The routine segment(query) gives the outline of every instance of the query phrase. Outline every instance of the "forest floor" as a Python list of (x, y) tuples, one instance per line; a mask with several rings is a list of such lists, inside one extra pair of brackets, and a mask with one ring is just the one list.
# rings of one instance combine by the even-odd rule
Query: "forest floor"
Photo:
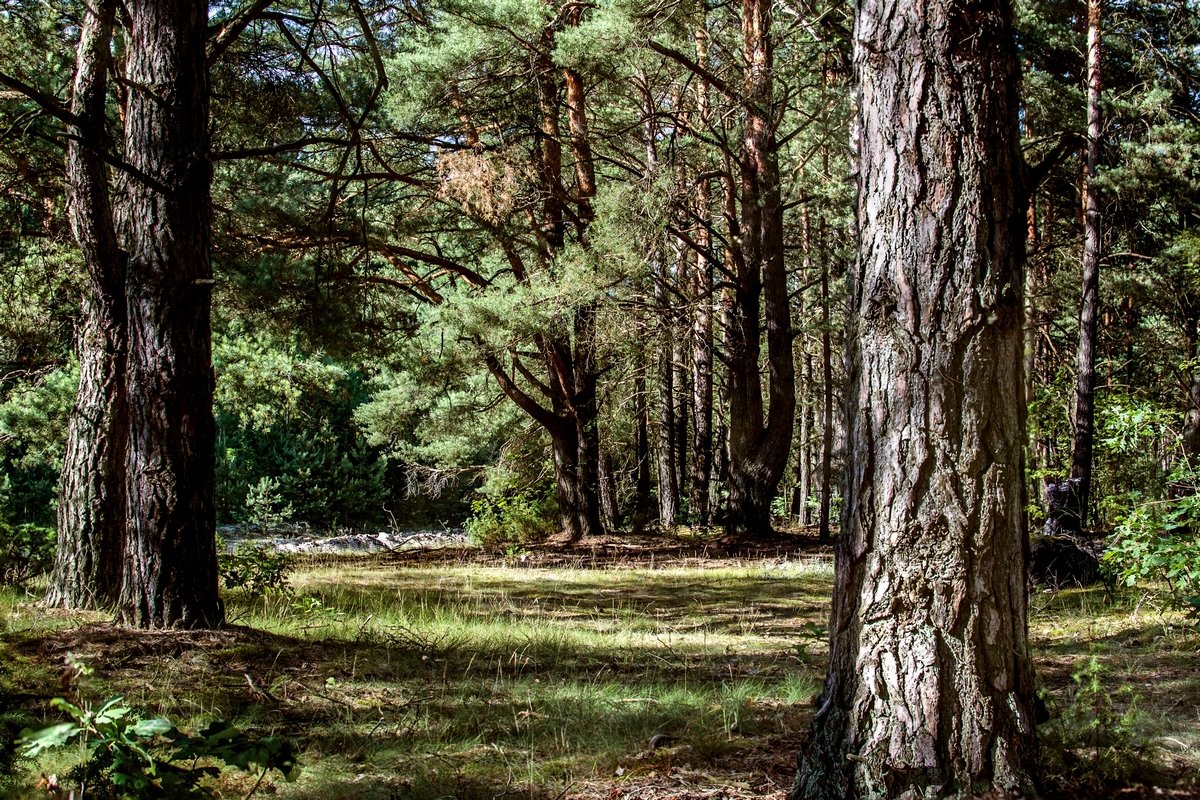
[[(229, 627), (223, 631), (138, 633), (114, 628), (100, 615), (45, 610), (32, 595), (0, 592), (0, 713), (23, 715), (32, 727), (61, 721), (47, 702), (62, 693), (58, 679), (68, 653), (92, 667), (80, 693), (93, 702), (121, 693), (128, 703), (192, 731), (219, 716), (252, 733), (285, 735), (299, 742), (304, 768), (296, 783), (273, 778), (256, 791), (282, 798), (612, 800), (783, 799), (824, 672), (826, 626), (833, 576), (831, 550), (806, 535), (730, 555), (701, 540), (610, 538), (562, 548), (513, 548), (503, 554), (456, 548), (354, 557), (315, 556), (299, 562), (288, 594), (227, 597)], [(1054, 718), (1041, 729), (1057, 796), (1200, 797), (1200, 635), (1181, 618), (1156, 611), (1133, 596), (1106, 597), (1101, 587), (1033, 593), (1030, 622), (1038, 669)], [(79, 751), (65, 750), (26, 767), (16, 784), (28, 787), (39, 773), (62, 773)], [(221, 797), (246, 797), (257, 776), (226, 771), (213, 786)]]

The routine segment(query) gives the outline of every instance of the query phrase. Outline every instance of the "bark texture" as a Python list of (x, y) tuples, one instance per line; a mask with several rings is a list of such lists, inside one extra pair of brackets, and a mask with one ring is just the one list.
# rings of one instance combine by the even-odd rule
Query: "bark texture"
[(1102, 87), (1101, 50), (1101, 14), (1102, 0), (1087, 0), (1087, 112), (1088, 124), (1084, 186), (1084, 236), (1079, 339), (1076, 362), (1076, 378), (1071, 479), (1077, 481), (1079, 529), (1085, 528), (1091, 495), (1095, 405), (1095, 365), (1100, 303), (1099, 290), (1101, 247), (1101, 214), (1095, 183), (1101, 153), (1102, 115), (1100, 100)]
[(208, 81), (206, 60), (207, 4), (193, 0), (141, 0), (128, 6), (132, 25), (127, 72), (129, 86), (124, 148), (130, 164), (143, 178), (129, 180), (121, 220), (128, 260), (127, 303), (129, 346), (126, 380), (130, 414), (126, 550), (118, 612), (121, 622), (138, 627), (218, 627), (224, 620), (217, 590), (213, 494), (214, 468), (213, 372), (211, 361), (210, 320), (212, 272), (209, 258), (211, 167), (208, 134)]
[(989, 791), (1028, 792), (1035, 747), (1032, 710), (1034, 686), (1026, 629), (1026, 541), (1023, 476), (1022, 269), (1023, 234), (1012, 8), (1008, 0), (937, 0), (916, 5), (888, 0), (859, 0), (855, 42), (860, 251), (850, 290), (847, 482), (831, 626), (831, 655), (827, 682), (791, 797), (965, 797)]
[(56, 558), (47, 601), (50, 606), (70, 608), (100, 608), (114, 603), (119, 593), (125, 512), (124, 480), (128, 435), (124, 386), (126, 321), (124, 302), (125, 256), (118, 245), (114, 227), (107, 169), (100, 154), (107, 149), (105, 112), (111, 44), (116, 3), (110, 0), (89, 4), (81, 27), (70, 110), (81, 122), (67, 142), (66, 167), (69, 219), (82, 256), (86, 277), (77, 341), (81, 377), (69, 426), (59, 490)]
[[(740, 244), (732, 250), (735, 288), (726, 295), (726, 359), (728, 363), (729, 435), (729, 486), (727, 531), (734, 539), (770, 533), (770, 505), (788, 462), (795, 412), (795, 384), (790, 311), (783, 246), (783, 215), (774, 120), (773, 59), (770, 0), (742, 0), (745, 116), (742, 147), (738, 163), (738, 221), (730, 226), (733, 240)], [(761, 336), (766, 329), (767, 398), (764, 404), (762, 376), (760, 372)]]

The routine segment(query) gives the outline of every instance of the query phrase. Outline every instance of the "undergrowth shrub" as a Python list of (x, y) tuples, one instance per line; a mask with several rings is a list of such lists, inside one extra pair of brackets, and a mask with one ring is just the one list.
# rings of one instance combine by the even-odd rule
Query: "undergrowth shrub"
[(1151, 723), (1138, 707), (1140, 699), (1128, 684), (1113, 690), (1103, 665), (1093, 653), (1072, 673), (1072, 685), (1057, 708), (1050, 704), (1051, 717), (1039, 730), (1047, 775), (1066, 790), (1095, 792), (1137, 782), (1153, 773), (1156, 748)]
[(0, 521), (0, 584), (20, 585), (32, 578), (49, 571), (53, 564), (55, 545), (55, 533), (52, 528), (31, 524), (9, 525)]
[(194, 735), (182, 732), (165, 718), (149, 718), (117, 696), (105, 701), (93, 709), (59, 697), (51, 701), (53, 706), (66, 714), (71, 720), (36, 731), (24, 730), (19, 744), (29, 758), (36, 758), (45, 751), (79, 742), (85, 751), (84, 760), (65, 775), (70, 786), (48, 785), (44, 788), (71, 791), (78, 786), (79, 796), (125, 798), (202, 798), (214, 796), (200, 781), (220, 774), (219, 764), (249, 772), (261, 772), (262, 777), (274, 769), (291, 781), (299, 774), (299, 763), (292, 742), (278, 737), (252, 738), (222, 720), (216, 720)]
[(1161, 598), (1172, 608), (1190, 611), (1193, 616), (1200, 617), (1200, 491), (1200, 477), (1185, 467), (1172, 476), (1175, 496), (1136, 505), (1123, 517), (1102, 560), (1103, 566), (1119, 585), (1136, 588)]
[(466, 532), (472, 541), (485, 547), (515, 543), (522, 544), (537, 542), (557, 532), (559, 528), (558, 508), (555, 500), (547, 494), (535, 494), (525, 490), (496, 498), (482, 497), (471, 502), (472, 515), (465, 524)]
[(248, 543), (239, 544), (230, 552), (223, 540), (218, 539), (218, 562), (220, 581), (226, 591), (241, 590), (254, 597), (270, 594), (289, 594), (291, 590), (288, 579), (296, 561), (291, 555), (279, 552), (267, 546)]
[(52, 699), (51, 705), (66, 715), (69, 720), (37, 730), (24, 729), (17, 740), (20, 756), (34, 760), (47, 751), (75, 745), (82, 753), (82, 760), (61, 777), (43, 775), (36, 787), (48, 796), (102, 799), (169, 800), (176, 798), (209, 798), (214, 796), (204, 782), (228, 767), (260, 775), (246, 798), (253, 796), (271, 771), (277, 771), (290, 782), (299, 775), (300, 765), (293, 742), (276, 736), (251, 737), (222, 720), (215, 720), (195, 734), (187, 734), (163, 717), (151, 717), (119, 695), (94, 705), (82, 697), (92, 668), (71, 653), (60, 676), (70, 696)]

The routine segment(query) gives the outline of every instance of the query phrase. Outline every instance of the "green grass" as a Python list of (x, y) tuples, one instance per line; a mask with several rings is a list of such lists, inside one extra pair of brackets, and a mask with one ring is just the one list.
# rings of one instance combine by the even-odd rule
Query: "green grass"
[[(284, 733), (304, 742), (306, 770), (297, 784), (278, 786), (279, 797), (344, 797), (350, 781), (357, 797), (489, 797), (519, 790), (523, 796), (554, 797), (570, 786), (624, 772), (666, 756), (707, 762), (752, 746), (768, 735), (797, 734), (822, 678), (822, 648), (800, 646), (806, 630), (823, 624), (832, 576), (827, 568), (759, 565), (650, 569), (535, 569), (457, 565), (409, 567), (365, 561), (305, 565), (293, 577), (294, 594), (261, 598), (229, 597), (227, 611), (236, 628), (217, 634), (122, 634), (106, 629), (69, 631), (80, 623), (18, 611), (3, 647), (18, 652), (73, 649), (94, 664), (96, 673), (86, 691), (96, 698), (123, 692), (129, 701), (191, 728), (220, 715), (256, 732)], [(648, 754), (649, 740), (658, 732), (672, 736), (673, 747)], [(230, 797), (248, 789), (232, 775), (221, 782)]]
[[(824, 674), (826, 620), (833, 575), (828, 566), (769, 561), (722, 562), (677, 560), (663, 564), (537, 568), (501, 563), (486, 565), (326, 559), (304, 563), (292, 577), (293, 595), (227, 598), (231, 630), (213, 633), (129, 633), (100, 624), (101, 616), (45, 612), (11, 591), (0, 592), (0, 687), (32, 721), (55, 721), (45, 702), (60, 693), (55, 676), (66, 652), (76, 652), (96, 667), (85, 693), (97, 700), (115, 693), (188, 729), (222, 716), (255, 733), (285, 734), (302, 743), (305, 770), (298, 781), (273, 788), (281, 798), (546, 798), (604, 795), (617, 786), (702, 774), (711, 786), (745, 787), (745, 797), (786, 789), (794, 754)], [(1200, 659), (1194, 630), (1127, 597), (1109, 604), (1098, 590), (1033, 595), (1031, 629), (1041, 676), (1056, 703), (1070, 698), (1073, 672), (1093, 654), (1102, 662), (1105, 681), (1131, 686), (1166, 759), (1194, 765), (1200, 746)], [(225, 797), (245, 796), (253, 778), (226, 774), (217, 787)], [(650, 752), (649, 739), (659, 732), (673, 737), (666, 747)], [(63, 769), (70, 755), (33, 769)]]

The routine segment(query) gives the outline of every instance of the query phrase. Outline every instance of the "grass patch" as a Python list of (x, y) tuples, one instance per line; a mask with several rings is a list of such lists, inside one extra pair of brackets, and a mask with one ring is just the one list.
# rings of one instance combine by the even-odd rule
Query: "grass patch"
[[(30, 608), (14, 610), (20, 620), (3, 638), (4, 654), (43, 666), (41, 699), (57, 694), (50, 672), (71, 651), (93, 664), (92, 697), (125, 694), (129, 701), (191, 730), (214, 717), (225, 717), (249, 732), (290, 735), (303, 743), (306, 768), (297, 784), (275, 786), (279, 797), (345, 797), (351, 783), (356, 797), (492, 797), (509, 793), (542, 798), (667, 761), (696, 768), (773, 744), (770, 737), (797, 737), (805, 727), (809, 701), (822, 682), (822, 654), (797, 647), (805, 626), (823, 626), (832, 576), (827, 568), (758, 563), (587, 569), (449, 564), (415, 566), (353, 560), (305, 564), (292, 578), (293, 594), (254, 598), (235, 594), (226, 600), (231, 630), (208, 633), (129, 633), (86, 619), (43, 626)], [(774, 751), (780, 774), (759, 771), (752, 779), (763, 791), (784, 786), (787, 750)], [(230, 797), (246, 791), (240, 776), (228, 775), (218, 788)], [(670, 744), (651, 750), (656, 733)]]
[[(305, 770), (296, 784), (274, 783), (279, 798), (525, 798), (596, 797), (635, 786), (658, 786), (663, 797), (696, 786), (721, 787), (730, 797), (779, 796), (790, 785), (793, 760), (824, 676), (826, 623), (833, 576), (827, 561), (804, 563), (780, 557), (736, 560), (674, 557), (608, 562), (548, 560), (537, 567), (509, 557), (475, 565), (451, 554), (437, 561), (378, 558), (306, 561), (292, 577), (293, 593), (226, 598), (231, 628), (213, 633), (138, 633), (113, 629), (101, 616), (53, 613), (32, 606), (33, 596), (0, 591), (0, 695), (24, 722), (50, 721), (46, 701), (59, 693), (56, 674), (67, 653), (77, 653), (95, 668), (88, 694), (95, 700), (116, 694), (191, 731), (219, 716), (254, 734), (291, 736), (302, 745)], [(1149, 608), (1131, 596), (1109, 602), (1100, 590), (1072, 590), (1032, 596), (1031, 631), (1040, 673), (1053, 705), (1070, 703), (1085, 665), (1094, 690), (1082, 702), (1104, 701), (1116, 720), (1136, 701), (1139, 736), (1153, 738), (1160, 780), (1200, 767), (1200, 676), (1197, 636), (1181, 617)], [(253, 784), (243, 775), (225, 774), (214, 786), (223, 797), (245, 796)], [(70, 755), (28, 767), (20, 779), (26, 787), (38, 770), (64, 770)]]

